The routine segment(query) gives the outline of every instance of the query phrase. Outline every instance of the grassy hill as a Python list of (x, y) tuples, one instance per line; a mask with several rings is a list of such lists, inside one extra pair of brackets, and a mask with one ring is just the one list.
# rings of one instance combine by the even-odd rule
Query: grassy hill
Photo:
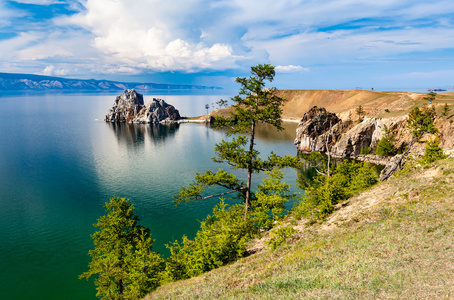
[[(358, 90), (276, 90), (277, 95), (285, 99), (283, 107), (282, 119), (289, 121), (299, 121), (306, 112), (315, 105), (319, 107), (325, 107), (327, 111), (336, 113), (342, 119), (347, 119), (350, 112), (353, 120), (357, 118), (355, 110), (360, 104), (366, 112), (368, 116), (383, 118), (402, 116), (408, 114), (411, 108), (417, 106), (421, 107), (427, 105), (429, 101), (422, 99), (428, 94), (424, 93), (400, 92), (389, 92)], [(454, 112), (454, 93), (438, 93), (436, 99), (433, 103), (436, 107), (437, 112), (440, 114), (443, 106), (446, 102)], [(207, 114), (212, 116), (227, 115), (231, 112), (231, 107), (215, 110)], [(203, 115), (200, 119), (204, 119)]]
[[(325, 108), (329, 111), (338, 114), (343, 120), (351, 112), (352, 118), (356, 118), (355, 110), (360, 104), (369, 116), (378, 117), (394, 117), (407, 114), (412, 107), (417, 106), (424, 106), (428, 104), (428, 101), (422, 98), (428, 94), (422, 93), (400, 92), (388, 92), (357, 90), (276, 90), (277, 95), (285, 99), (283, 110), (283, 119), (299, 120), (303, 115), (307, 111), (314, 105)], [(437, 111), (441, 111), (441, 107), (446, 103), (454, 109), (454, 93), (438, 93), (436, 99), (433, 104), (437, 105)], [(390, 112), (385, 112), (386, 108)]]
[(266, 248), (233, 264), (217, 269), (198, 277), (165, 285), (146, 297), (146, 299), (371, 299), (375, 298), (410, 299), (454, 299), (454, 158), (449, 158), (421, 168), (411, 170), (380, 183), (338, 207), (335, 213), (324, 222), (308, 225), (304, 219), (292, 224), (299, 231), (288, 244), (271, 253)]

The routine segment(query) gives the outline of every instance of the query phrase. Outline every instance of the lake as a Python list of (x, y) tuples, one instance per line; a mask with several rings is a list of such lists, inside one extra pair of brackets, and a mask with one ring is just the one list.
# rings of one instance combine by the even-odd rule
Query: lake
[[(116, 95), (108, 94), (45, 94), (34, 93), (14, 95), (0, 95), (1, 116), (0, 121), (0, 299), (96, 299), (93, 281), (78, 280), (77, 276), (87, 270), (90, 258), (86, 253), (94, 247), (90, 235), (96, 229), (92, 226), (104, 212), (103, 204), (113, 196), (128, 197), (134, 205), (143, 225), (151, 228), (152, 236), (156, 240), (153, 250), (167, 255), (165, 244), (175, 239), (180, 239), (183, 234), (193, 237), (199, 226), (199, 222), (209, 213), (218, 200), (212, 199), (176, 206), (172, 202), (172, 195), (178, 193), (180, 187), (191, 183), (195, 171), (215, 170), (221, 168), (230, 169), (225, 165), (213, 163), (210, 158), (214, 156), (214, 144), (226, 138), (225, 131), (213, 129), (206, 125), (189, 123), (164, 125), (126, 124), (114, 124), (103, 122), (103, 118), (113, 103)], [(296, 124), (285, 124), (285, 131), (279, 132), (267, 126), (259, 126), (257, 134), (257, 148), (266, 156), (272, 151), (280, 155), (296, 154), (294, 143)], [(214, 103), (220, 99), (228, 99), (229, 95), (143, 95), (146, 103), (153, 97), (160, 97), (177, 108), (182, 116), (192, 116), (205, 114), (205, 104)], [(287, 169), (286, 182), (295, 184), (296, 170)]]

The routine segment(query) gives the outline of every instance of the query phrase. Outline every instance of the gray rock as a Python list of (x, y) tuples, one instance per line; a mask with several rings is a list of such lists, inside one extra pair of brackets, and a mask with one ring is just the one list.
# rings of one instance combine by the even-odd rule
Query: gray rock
[(173, 106), (168, 104), (163, 100), (154, 98), (148, 105), (144, 106), (143, 96), (133, 89), (131, 90), (125, 90), (123, 94), (116, 97), (113, 107), (111, 108), (106, 116), (105, 121), (116, 122), (143, 123), (173, 122), (180, 119), (180, 115), (177, 109)]
[[(310, 110), (305, 113), (298, 126), (294, 143), (296, 145), (299, 152), (309, 153), (310, 151), (326, 152), (326, 139), (331, 125), (332, 132), (338, 133), (341, 126), (336, 124), (342, 121), (333, 113), (328, 113), (325, 108), (320, 108), (313, 106)], [(333, 143), (337, 137), (336, 134), (329, 138), (329, 144)]]

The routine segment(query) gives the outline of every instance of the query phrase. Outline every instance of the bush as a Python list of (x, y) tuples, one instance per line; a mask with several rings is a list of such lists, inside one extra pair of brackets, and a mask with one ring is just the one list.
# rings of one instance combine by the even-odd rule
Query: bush
[(289, 193), (290, 185), (282, 181), (284, 173), (274, 168), (272, 171), (268, 171), (264, 172), (270, 177), (262, 179), (262, 184), (258, 185), (258, 189), (252, 202), (252, 215), (258, 228), (263, 228), (267, 229), (272, 228), (275, 221), (281, 219), (284, 215), (285, 203), (290, 199), (294, 197), (294, 195)]
[(385, 125), (384, 128), (385, 134), (379, 142), (376, 149), (375, 154), (382, 156), (387, 156), (391, 155), (394, 150), (394, 146), (393, 141), (394, 136), (390, 130)]
[(363, 147), (362, 146), (360, 153), (362, 155), (367, 155), (371, 153), (370, 149), (368, 145), (367, 145)]
[(293, 235), (296, 231), (293, 227), (289, 226), (285, 226), (287, 227), (282, 227), (272, 231), (271, 234), (272, 238), (264, 243), (269, 246), (271, 251), (273, 251), (283, 244), (286, 243), (287, 238), (289, 238), (293, 236)]
[(409, 113), (408, 124), (409, 128), (412, 129), (412, 133), (419, 139), (423, 133), (431, 133), (433, 134), (438, 132), (438, 129), (435, 127), (434, 122), (436, 115), (434, 106), (426, 108), (421, 110), (417, 107), (413, 108)]
[(367, 163), (347, 161), (334, 167), (333, 175), (329, 177), (318, 174), (310, 184), (305, 181), (301, 181), (301, 178), (298, 179), (298, 187), (305, 187), (305, 195), (301, 198), (299, 203), (294, 210), (299, 216), (314, 217), (320, 219), (324, 219), (330, 215), (334, 210), (335, 205), (347, 199), (362, 190), (376, 183), (378, 177), (371, 165)]
[(222, 200), (221, 203), (214, 207), (213, 214), (208, 216), (201, 224), (200, 228), (193, 241), (184, 236), (181, 244), (177, 241), (167, 246), (170, 249), (171, 255), (166, 262), (165, 281), (171, 281), (193, 277), (201, 274), (236, 260), (244, 255), (246, 251), (246, 244), (256, 230), (251, 218), (244, 218), (244, 205), (233, 205), (229, 207)]
[(443, 159), (447, 157), (443, 152), (442, 148), (439, 147), (439, 142), (438, 137), (427, 142), (424, 154), (421, 160), (422, 164), (428, 164), (433, 162), (437, 160)]

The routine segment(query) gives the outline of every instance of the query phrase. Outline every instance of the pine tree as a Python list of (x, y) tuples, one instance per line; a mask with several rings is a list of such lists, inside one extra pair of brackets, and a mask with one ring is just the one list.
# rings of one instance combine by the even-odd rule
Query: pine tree
[(427, 142), (424, 154), (422, 158), (422, 162), (425, 164), (431, 163), (437, 160), (446, 158), (446, 156), (443, 152), (443, 150), (439, 145), (440, 143), (437, 137), (433, 139), (428, 141)]
[(356, 110), (356, 112), (358, 116), (358, 122), (362, 122), (363, 118), (361, 117), (364, 116), (366, 113), (364, 109), (363, 109), (361, 105), (359, 105)]
[[(229, 128), (228, 134), (240, 133), (248, 135), (241, 135), (229, 141), (223, 140), (214, 146), (217, 157), (212, 159), (216, 162), (224, 162), (236, 169), (243, 169), (247, 171), (246, 181), (240, 180), (234, 175), (228, 173), (222, 169), (215, 173), (208, 171), (203, 174), (196, 173), (195, 182), (188, 187), (183, 187), (178, 195), (174, 196), (177, 202), (208, 198), (233, 193), (244, 200), (246, 214), (251, 206), (252, 194), (251, 189), (252, 175), (261, 171), (270, 171), (275, 167), (280, 168), (298, 164), (298, 159), (293, 156), (280, 157), (272, 153), (270, 157), (265, 160), (261, 159), (258, 151), (254, 149), (256, 124), (260, 122), (270, 124), (282, 131), (281, 106), (284, 100), (275, 94), (273, 89), (264, 89), (267, 81), (272, 82), (275, 75), (274, 67), (268, 64), (260, 65), (251, 68), (252, 77), (240, 77), (235, 80), (241, 85), (239, 94), (231, 99), (235, 103), (233, 107), (232, 118), (217, 117), (215, 124), (219, 126), (225, 126)], [(219, 194), (202, 197), (202, 193), (205, 188), (214, 185), (218, 185), (230, 191)]]
[(434, 101), (437, 95), (437, 93), (436, 93), (432, 91), (428, 93), (427, 96), (423, 97), (423, 99), (429, 101), (429, 104), (432, 104), (432, 101)]
[(447, 116), (450, 110), (451, 110), (446, 102), (445, 105), (443, 107), (442, 115), (445, 116)]
[(96, 249), (88, 251), (93, 260), (89, 264), (89, 270), (78, 277), (82, 279), (86, 277), (87, 281), (91, 276), (97, 276), (95, 283), (97, 287), (97, 296), (102, 299), (140, 299), (159, 285), (157, 277), (164, 267), (164, 261), (160, 255), (152, 251), (153, 242), (148, 228), (138, 225), (139, 219), (134, 213), (134, 206), (125, 198), (112, 197), (109, 203), (105, 204), (107, 215), (100, 217), (94, 226), (100, 230), (91, 235)]

